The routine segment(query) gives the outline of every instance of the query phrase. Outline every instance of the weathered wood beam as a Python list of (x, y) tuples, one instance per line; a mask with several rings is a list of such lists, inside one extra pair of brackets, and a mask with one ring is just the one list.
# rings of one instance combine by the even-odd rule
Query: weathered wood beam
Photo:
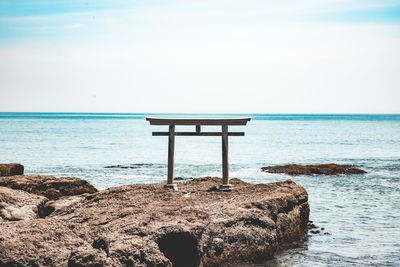
[(146, 117), (146, 120), (149, 121), (151, 125), (246, 125), (249, 120), (252, 119), (247, 117), (243, 118), (223, 119), (178, 119), (158, 118)]
[(168, 154), (168, 177), (167, 184), (173, 184), (174, 174), (174, 153), (175, 133), (175, 125), (170, 125), (169, 128), (169, 133)]
[(226, 125), (222, 125), (222, 161), (223, 183), (221, 184), (226, 185), (230, 184), (229, 183), (229, 172), (228, 153), (228, 126)]
[[(175, 132), (174, 136), (222, 136), (222, 132)], [(243, 132), (227, 132), (228, 136), (245, 136), (245, 133)], [(169, 132), (152, 132), (152, 136), (169, 136)]]

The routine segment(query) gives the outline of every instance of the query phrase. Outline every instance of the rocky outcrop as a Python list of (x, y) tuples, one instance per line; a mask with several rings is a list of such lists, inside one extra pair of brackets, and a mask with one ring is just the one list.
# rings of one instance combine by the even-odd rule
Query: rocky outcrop
[(19, 175), (23, 175), (24, 171), (24, 166), (20, 164), (16, 163), (11, 163), (7, 164), (0, 164), (0, 176), (6, 176)]
[(32, 194), (19, 190), (15, 190), (8, 188), (0, 186), (0, 217), (4, 220), (12, 221), (33, 219), (34, 218), (38, 218), (38, 206), (40, 206), (46, 202), (47, 198), (40, 196)]
[(61, 178), (56, 178), (52, 176), (32, 175), (18, 175), (14, 176), (0, 177), (0, 186), (21, 190), (31, 193), (44, 196), (51, 200), (59, 199), (60, 197), (67, 196), (80, 195), (86, 193), (92, 193), (97, 192), (97, 189), (86, 181), (78, 178), (65, 177)]
[(220, 178), (204, 177), (179, 184), (179, 191), (163, 190), (163, 184), (146, 184), (122, 186), (87, 195), (55, 211), (45, 218), (0, 223), (0, 265), (21, 266), (200, 266), (224, 266), (255, 259), (271, 257), (280, 247), (303, 238), (307, 231), (309, 208), (307, 191), (290, 180), (275, 183), (254, 185), (235, 179), (230, 179), (234, 189), (229, 192), (219, 192), (212, 189), (222, 183)]
[(329, 175), (352, 174), (365, 174), (366, 171), (356, 168), (350, 165), (340, 165), (331, 163), (331, 164), (308, 165), (288, 164), (290, 165), (276, 166), (262, 167), (261, 170), (266, 172), (273, 173), (285, 173), (291, 175)]
[(90, 195), (86, 193), (86, 194), (70, 196), (62, 197), (56, 200), (50, 200), (50, 202), (47, 198), (46, 201), (42, 203), (38, 207), (38, 216), (42, 218), (43, 218), (49, 215), (55, 211), (60, 210), (64, 208), (72, 205), (83, 200), (84, 198), (89, 196)]

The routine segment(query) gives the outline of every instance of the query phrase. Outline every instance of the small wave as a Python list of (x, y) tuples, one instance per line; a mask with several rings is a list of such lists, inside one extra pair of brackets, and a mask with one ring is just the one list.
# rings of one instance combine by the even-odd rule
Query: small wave
[(392, 171), (400, 171), (400, 166), (381, 166), (383, 167), (378, 167), (375, 169), (384, 169)]

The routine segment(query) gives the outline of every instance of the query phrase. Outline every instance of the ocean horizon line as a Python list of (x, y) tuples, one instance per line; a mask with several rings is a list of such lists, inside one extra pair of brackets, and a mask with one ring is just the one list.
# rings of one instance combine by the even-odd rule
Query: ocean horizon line
[(308, 113), (103, 113), (96, 113), (92, 112), (88, 113), (72, 112), (0, 112), (0, 119), (73, 119), (128, 119), (132, 120), (143, 119), (146, 117), (161, 117), (176, 118), (180, 117), (189, 118), (201, 118), (206, 117), (210, 118), (233, 117), (250, 117), (254, 120), (277, 121), (281, 120), (282, 121), (315, 121), (319, 120), (334, 121), (346, 121), (350, 120), (357, 121), (400, 121), (400, 114), (350, 114)]

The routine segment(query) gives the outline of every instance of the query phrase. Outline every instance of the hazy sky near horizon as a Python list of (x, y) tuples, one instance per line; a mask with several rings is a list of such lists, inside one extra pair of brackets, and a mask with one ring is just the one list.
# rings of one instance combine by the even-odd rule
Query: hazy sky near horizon
[(292, 0), (272, 1), (250, 0), (243, 1), (213, 0), (200, 1), (162, 0), (137, 1), (71, 0), (52, 1), (48, 0), (0, 0), (0, 111), (89, 112), (132, 112), (311, 113), (400, 113), (400, 0)]

